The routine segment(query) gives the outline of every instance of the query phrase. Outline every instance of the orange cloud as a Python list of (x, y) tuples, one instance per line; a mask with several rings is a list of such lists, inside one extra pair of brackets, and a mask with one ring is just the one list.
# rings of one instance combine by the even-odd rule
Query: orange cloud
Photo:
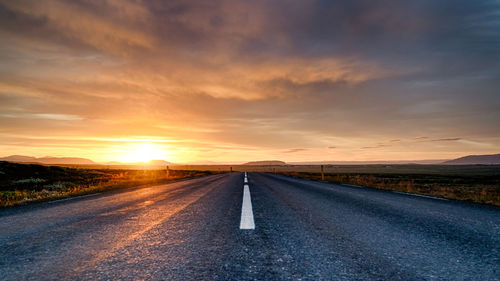
[[(186, 1), (78, 0), (0, 1), (0, 150), (36, 156), (53, 155), (57, 153), (103, 159), (112, 158), (112, 151), (121, 145), (148, 142), (161, 145), (178, 161), (193, 161), (210, 159), (233, 161), (257, 157), (297, 161), (333, 157), (338, 160), (409, 159), (446, 158), (451, 155), (471, 153), (495, 153), (500, 141), (497, 131), (499, 102), (495, 75), (498, 69), (496, 49), (485, 30), (495, 24), (486, 22), (488, 13), (474, 1), (466, 3), (475, 9), (438, 9), (430, 2), (419, 2), (410, 9), (405, 4), (382, 5), (375, 3), (362, 7), (347, 1), (286, 3), (263, 1)], [(467, 26), (452, 20), (457, 18), (476, 18), (481, 24)], [(476, 11), (475, 17), (460, 14), (467, 10)], [(458, 14), (446, 18), (442, 11)], [(449, 44), (473, 40), (474, 44)]]

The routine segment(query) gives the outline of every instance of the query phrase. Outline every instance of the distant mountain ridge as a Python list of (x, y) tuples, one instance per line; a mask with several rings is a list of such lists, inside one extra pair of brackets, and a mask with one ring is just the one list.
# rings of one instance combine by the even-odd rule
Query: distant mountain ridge
[(363, 161), (325, 161), (291, 162), (287, 163), (290, 165), (383, 165), (390, 165), (413, 164), (440, 164), (444, 162), (449, 160), (447, 159), (430, 159), (428, 160), (389, 160), (383, 161), (385, 160)]
[[(293, 162), (287, 163), (283, 161), (276, 160), (254, 161), (248, 162), (240, 165), (268, 166), (279, 165), (359, 165), (382, 164), (434, 164), (457, 165), (469, 165), (482, 164), (487, 165), (496, 164), (500, 164), (500, 154), (494, 154), (490, 155), (470, 155), (451, 160), (428, 160), (388, 161), (321, 161), (299, 162)], [(177, 164), (162, 160), (154, 160), (144, 163), (140, 162), (136, 163), (123, 163), (119, 162), (97, 163), (89, 159), (76, 157), (54, 157), (48, 156), (39, 158), (35, 157), (20, 155), (12, 155), (5, 157), (0, 157), (0, 161), (4, 161), (22, 163), (36, 163), (52, 165), (62, 164), (83, 165), (93, 165), (97, 164), (108, 165), (145, 165), (158, 166), (175, 165)], [(220, 163), (208, 161), (204, 165), (219, 165)]]
[(493, 154), (491, 155), (472, 155), (466, 156), (451, 160), (443, 162), (443, 164), (456, 165), (464, 165), (485, 164), (485, 165), (492, 164), (500, 164), (500, 154)]
[(97, 163), (89, 159), (76, 157), (54, 157), (48, 156), (39, 158), (35, 157), (19, 155), (13, 155), (9, 156), (0, 158), (0, 161), (4, 161), (20, 163), (36, 163), (52, 165), (61, 165), (65, 164), (76, 165), (117, 165), (121, 166), (126, 165), (140, 165), (159, 166), (174, 165), (173, 163), (163, 160), (151, 160), (147, 162), (125, 163), (118, 162), (116, 161), (104, 163)]
[(72, 157), (51, 157), (49, 156), (37, 158), (38, 157), (34, 157), (19, 155), (13, 155), (1, 158), (0, 157), (0, 161), (16, 162), (21, 163), (30, 163), (53, 164), (96, 164), (95, 162), (89, 159), (84, 158)]
[(241, 165), (249, 165), (262, 166), (279, 165), (286, 165), (288, 164), (282, 161), (274, 160), (268, 160), (266, 161), (256, 161), (248, 162)]
[(126, 165), (141, 165), (156, 166), (175, 165), (177, 164), (168, 161), (162, 160), (149, 160), (151, 161), (141, 162), (123, 162), (115, 161), (105, 162), (101, 164), (104, 165), (122, 166)]
[(163, 160), (151, 160), (148, 162), (146, 162), (150, 165), (155, 166), (159, 166), (172, 165), (173, 163)]

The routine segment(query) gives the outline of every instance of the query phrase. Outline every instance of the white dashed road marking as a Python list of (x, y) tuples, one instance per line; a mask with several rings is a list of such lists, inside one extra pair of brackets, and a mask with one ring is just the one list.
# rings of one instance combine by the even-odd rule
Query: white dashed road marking
[[(255, 226), (253, 212), (252, 208), (251, 197), (248, 184), (245, 184), (244, 187), (241, 217), (240, 224), (240, 229), (255, 229)], [(247, 178), (245, 176), (245, 182), (247, 182)]]

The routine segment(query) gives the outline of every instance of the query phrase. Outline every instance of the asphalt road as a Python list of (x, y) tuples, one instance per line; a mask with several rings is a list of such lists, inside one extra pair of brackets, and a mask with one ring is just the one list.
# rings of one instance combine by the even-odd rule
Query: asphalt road
[(211, 176), (159, 186), (107, 193), (68, 200), (11, 208), (0, 211), (0, 280), (500, 280), (500, 208), (426, 198), (384, 191), (316, 182), (269, 174), (248, 173), (248, 182), (255, 229), (240, 229), (244, 179), (242, 172)]

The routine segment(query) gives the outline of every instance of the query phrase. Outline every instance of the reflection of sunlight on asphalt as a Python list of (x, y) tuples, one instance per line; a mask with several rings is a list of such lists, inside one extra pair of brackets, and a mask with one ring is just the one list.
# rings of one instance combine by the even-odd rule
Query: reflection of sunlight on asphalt
[[(153, 200), (148, 200), (110, 212), (103, 213), (101, 216), (109, 216), (112, 220), (120, 219), (120, 215), (126, 217), (122, 222), (107, 230), (104, 236), (114, 236), (111, 238), (101, 237), (100, 241), (108, 241), (108, 244), (101, 245), (99, 252), (95, 254), (93, 258), (86, 263), (84, 267), (93, 266), (107, 259), (120, 255), (119, 251), (125, 247), (133, 243), (140, 243), (144, 234), (165, 222), (173, 215), (177, 213), (207, 194), (207, 193), (217, 187), (217, 181), (208, 185), (204, 188), (194, 189), (190, 190), (185, 188), (169, 190), (164, 188), (173, 188), (167, 185), (147, 188), (145, 193), (142, 189), (130, 193), (125, 197), (129, 200), (134, 198), (138, 199), (156, 192), (161, 193), (161, 196), (155, 196)], [(175, 199), (175, 195), (185, 191), (190, 193)], [(111, 216), (117, 216), (113, 219)], [(110, 244), (109, 241), (115, 241)]]

